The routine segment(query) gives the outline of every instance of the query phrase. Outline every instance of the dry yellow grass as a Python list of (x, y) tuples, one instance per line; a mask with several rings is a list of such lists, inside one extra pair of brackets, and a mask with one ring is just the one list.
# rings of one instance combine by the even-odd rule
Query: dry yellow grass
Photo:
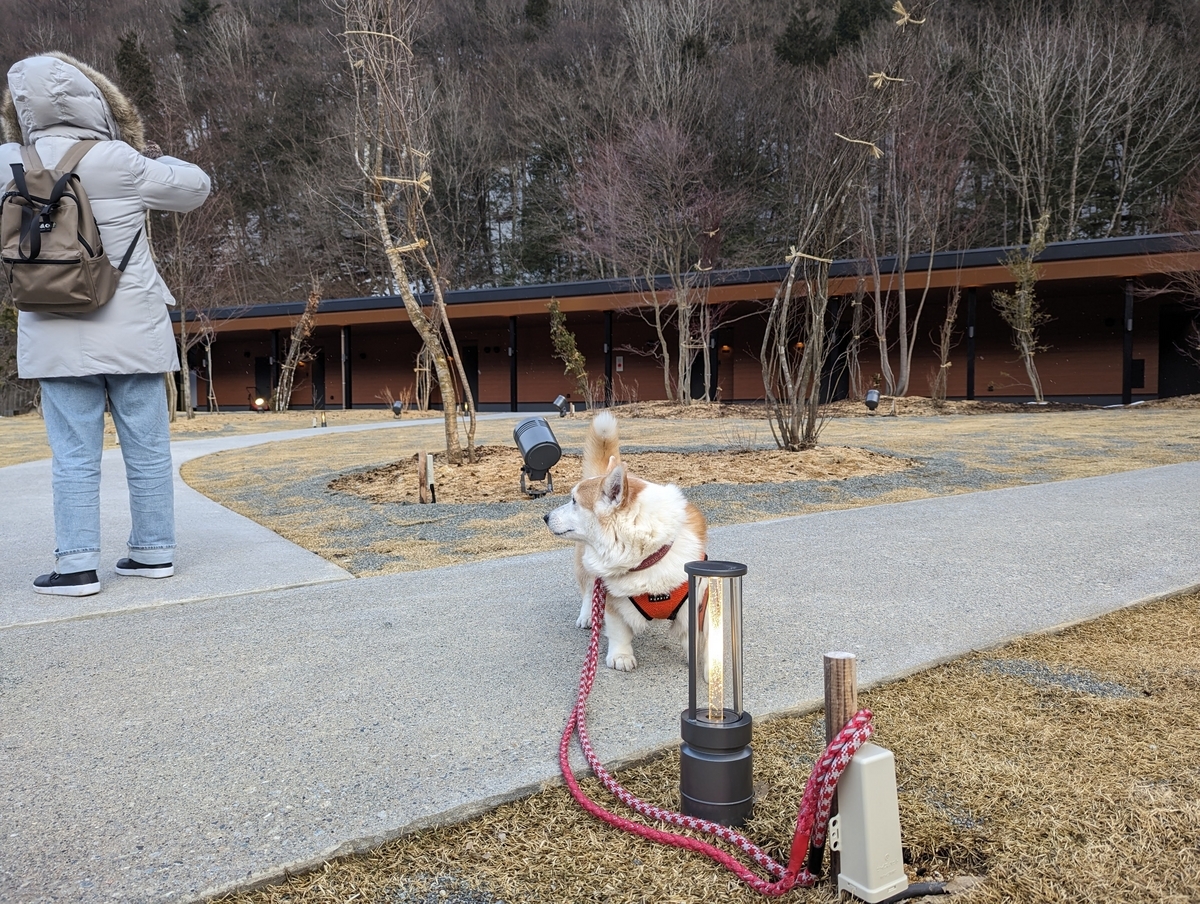
[[(212, 414), (198, 411), (192, 420), (181, 416), (171, 425), (172, 440), (181, 440), (285, 431), (312, 427), (313, 411), (298, 410), (283, 412), (227, 412)], [(50, 449), (46, 440), (44, 424), (36, 412), (0, 419), (0, 467), (50, 457)], [(325, 414), (329, 427), (369, 423), (391, 422), (395, 420), (390, 412), (377, 409), (356, 409), (348, 411), (330, 410)], [(105, 448), (115, 448), (116, 434), (110, 415), (105, 415)]]
[[(914, 462), (864, 450), (833, 446), (824, 446), (796, 453), (774, 450), (726, 450), (694, 453), (664, 452), (627, 453), (622, 458), (631, 472), (648, 481), (690, 487), (713, 483), (747, 484), (799, 480), (836, 480), (848, 477), (887, 474), (912, 466)], [(476, 450), (477, 461), (457, 467), (435, 466), (436, 494), (440, 503), (520, 502), (526, 499), (514, 477), (522, 468), (521, 454), (512, 443), (505, 446), (483, 445)], [(332, 480), (330, 489), (357, 495), (376, 503), (418, 503), (415, 454), (369, 471), (356, 471)], [(553, 470), (554, 495), (565, 496), (582, 475), (582, 461), (579, 455), (565, 455)]]
[[(877, 741), (896, 755), (906, 869), (914, 881), (982, 875), (984, 883), (956, 898), (971, 904), (1097, 902), (1180, 904), (1196, 901), (1200, 882), (1200, 731), (1195, 714), (1200, 706), (1200, 592), (1124, 611), (1054, 634), (1030, 638), (868, 690), (859, 699), (876, 713)], [(484, 894), (459, 900), (523, 902), (749, 902), (762, 900), (712, 864), (691, 854), (656, 846), (602, 825), (581, 811), (563, 788), (552, 788), (464, 823), (411, 834), (365, 855), (347, 858), (273, 886), (223, 899), (238, 904), (312, 904), (444, 900), (450, 894)], [(820, 746), (823, 718), (819, 712), (761, 722), (754, 736), (758, 800), (747, 834), (778, 856), (789, 842), (804, 782)], [(617, 777), (633, 793), (662, 805), (677, 806), (678, 755), (670, 751)], [(792, 899), (830, 904), (837, 898), (827, 885), (791, 894)], [(621, 809), (589, 778), (588, 792), (611, 808)]]

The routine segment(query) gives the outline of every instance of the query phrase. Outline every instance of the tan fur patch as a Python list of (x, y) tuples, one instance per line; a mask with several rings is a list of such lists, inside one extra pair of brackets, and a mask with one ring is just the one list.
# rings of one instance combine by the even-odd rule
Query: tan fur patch
[(594, 511), (601, 492), (602, 477), (590, 477), (583, 480), (573, 489), (573, 496), (577, 504), (589, 510)]
[(690, 531), (699, 538), (703, 547), (707, 548), (706, 520), (701, 512), (694, 505), (688, 502), (685, 512), (685, 529)]
[(607, 473), (616, 464), (620, 463), (619, 441), (617, 436), (601, 436), (596, 433), (594, 427), (589, 429), (585, 439), (582, 469), (584, 478), (601, 476)]

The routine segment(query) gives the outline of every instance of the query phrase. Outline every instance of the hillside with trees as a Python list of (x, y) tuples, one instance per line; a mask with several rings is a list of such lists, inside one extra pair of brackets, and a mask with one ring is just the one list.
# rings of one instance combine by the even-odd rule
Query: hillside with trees
[[(1188, 0), (940, 0), (839, 0), (426, 0), (416, 5), (413, 54), (431, 179), (425, 215), (445, 288), (465, 288), (658, 273), (689, 284), (708, 269), (783, 263), (804, 233), (819, 156), (871, 149), (839, 206), (836, 228), (820, 254), (876, 261), (968, 246), (1026, 244), (1044, 218), (1046, 242), (1163, 231), (1177, 193), (1195, 168), (1200, 126), (1200, 7)], [(140, 105), (150, 139), (214, 174), (214, 198), (197, 215), (155, 217), (151, 234), (164, 274), (183, 304), (235, 306), (304, 298), (316, 280), (325, 298), (395, 292), (395, 274), (386, 262), (354, 157), (355, 87), (345, 51), (345, 11), (360, 0), (8, 0), (0, 47), (3, 66), (38, 50), (62, 49), (110, 73)], [(860, 301), (898, 349), (889, 387), (902, 392), (921, 293)], [(431, 288), (418, 270), (413, 288)]]

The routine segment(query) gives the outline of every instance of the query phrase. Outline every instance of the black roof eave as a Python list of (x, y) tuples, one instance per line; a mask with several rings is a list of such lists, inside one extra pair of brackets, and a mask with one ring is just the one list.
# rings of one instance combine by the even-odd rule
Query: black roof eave
[[(647, 280), (620, 278), (562, 283), (464, 289), (447, 292), (445, 298), (447, 305), (480, 304), (598, 295), (627, 294), (647, 290)], [(1052, 243), (1037, 258), (1039, 263), (1171, 253), (1196, 248), (1192, 237), (1181, 234), (1161, 234)], [(919, 272), (996, 266), (1004, 262), (1015, 247), (1010, 246), (934, 253), (931, 264), (929, 253), (909, 257), (907, 272)], [(762, 267), (712, 271), (708, 274), (708, 286), (780, 283), (787, 274), (787, 264)], [(404, 304), (398, 295), (322, 300), (320, 310), (322, 314), (398, 308)], [(304, 301), (263, 304), (213, 311), (214, 319), (299, 315), (304, 309)], [(863, 263), (860, 259), (842, 259), (831, 265), (830, 275), (836, 277), (852, 276), (860, 273)], [(880, 273), (895, 273), (897, 257), (886, 257), (879, 260)], [(670, 288), (670, 277), (661, 274), (653, 279), (655, 290)], [(172, 312), (172, 319), (177, 321), (180, 314)], [(420, 299), (425, 304), (429, 299), (421, 294)]]

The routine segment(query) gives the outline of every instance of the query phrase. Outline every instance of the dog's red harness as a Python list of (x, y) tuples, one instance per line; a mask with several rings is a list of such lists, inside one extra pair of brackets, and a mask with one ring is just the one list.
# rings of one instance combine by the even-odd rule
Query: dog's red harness
[[(629, 597), (630, 601), (647, 620), (665, 619), (673, 621), (688, 598), (689, 582), (686, 580), (667, 594), (647, 593)], [(667, 544), (651, 555), (631, 571), (639, 571), (650, 567), (665, 557), (673, 544)], [(707, 559), (707, 554), (702, 554), (702, 559)]]
[(652, 594), (648, 593), (630, 597), (631, 602), (647, 620), (663, 619), (674, 620), (679, 610), (687, 600), (689, 586), (687, 580), (668, 594)]

